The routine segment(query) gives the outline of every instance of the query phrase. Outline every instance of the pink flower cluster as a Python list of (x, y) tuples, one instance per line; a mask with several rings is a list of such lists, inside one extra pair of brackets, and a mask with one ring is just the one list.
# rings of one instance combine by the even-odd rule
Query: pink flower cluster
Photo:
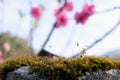
[(55, 27), (66, 26), (68, 22), (68, 18), (66, 13), (62, 13), (56, 16), (57, 20), (57, 21), (55, 25)]
[(41, 17), (42, 13), (42, 9), (39, 7), (34, 7), (31, 9), (31, 13), (32, 17), (36, 18), (34, 19), (39, 19)]
[(78, 23), (85, 24), (85, 23), (91, 15), (93, 15), (95, 11), (94, 12), (95, 5), (94, 4), (90, 5), (89, 5), (86, 3), (83, 8), (82, 12), (76, 12), (75, 14), (75, 18), (74, 16), (76, 23)]
[(67, 12), (70, 11), (74, 10), (73, 9), (73, 3), (72, 2), (68, 2), (65, 4), (66, 5), (60, 8), (57, 8), (55, 11), (55, 16), (57, 21), (56, 22), (55, 27), (57, 27), (57, 28), (61, 26), (66, 26), (68, 22)]
[[(67, 11), (68, 12), (72, 11), (74, 7), (72, 2), (67, 2), (64, 4), (65, 5), (59, 8), (55, 9), (55, 13), (54, 13), (56, 20), (56, 22), (54, 27), (58, 28), (62, 26), (63, 27), (67, 25), (68, 24), (68, 20), (69, 20), (67, 15)], [(83, 7), (82, 11), (80, 12), (76, 12), (74, 16), (74, 18), (77, 24), (79, 23), (84, 24), (85, 24), (89, 17), (95, 13), (95, 5), (93, 4), (90, 5), (86, 3), (85, 4)], [(34, 19), (39, 19), (41, 17), (42, 13), (42, 9), (39, 7), (34, 7), (31, 9), (31, 13), (32, 17), (36, 18)]]

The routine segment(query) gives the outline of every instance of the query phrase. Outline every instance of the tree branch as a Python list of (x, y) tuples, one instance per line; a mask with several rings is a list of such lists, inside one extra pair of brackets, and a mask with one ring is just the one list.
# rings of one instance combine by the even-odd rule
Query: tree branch
[[(118, 27), (120, 24), (120, 20), (119, 20), (114, 27), (107, 32), (101, 37), (98, 39), (93, 43), (85, 49), (86, 51), (92, 48), (97, 44), (100, 42), (110, 34), (117, 28), (118, 28)], [(83, 52), (81, 50), (81, 52), (74, 55), (73, 54), (73, 58), (77, 57), (78, 56)]]
[[(55, 26), (56, 22), (52, 28), (51, 28), (50, 32), (47, 37), (44, 43), (41, 48), (41, 50), (44, 49), (50, 39), (51, 36), (55, 28)], [(39, 54), (37, 55), (40, 55), (40, 51)]]
[[(43, 50), (49, 41), (51, 36), (55, 28), (55, 25), (56, 25), (56, 21), (51, 30), (50, 30), (50, 33), (48, 35), (45, 41), (42, 46), (40, 52), (38, 53), (38, 56), (40, 55), (41, 51)], [(59, 10), (62, 11), (65, 5), (66, 5), (67, 0), (65, 0), (64, 4), (61, 9)], [(54, 56), (59, 57), (56, 55), (53, 54)], [(52, 54), (52, 53), (51, 54)]]
[(97, 11), (94, 13), (102, 13), (109, 12), (115, 10), (120, 9), (120, 6), (115, 6), (115, 7), (108, 9), (101, 11)]

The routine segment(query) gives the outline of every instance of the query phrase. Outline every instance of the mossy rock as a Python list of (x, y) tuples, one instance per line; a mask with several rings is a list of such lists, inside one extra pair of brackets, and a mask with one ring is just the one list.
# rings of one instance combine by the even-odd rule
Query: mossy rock
[(8, 72), (12, 71), (22, 66), (29, 66), (34, 70), (32, 71), (37, 72), (41, 75), (45, 75), (48, 80), (77, 80), (77, 78), (85, 74), (85, 72), (91, 72), (96, 71), (100, 69), (102, 70), (119, 69), (120, 67), (120, 59), (114, 58), (110, 59), (112, 58), (95, 57), (93, 56), (78, 58), (63, 58), (51, 59), (47, 57), (39, 57), (35, 56), (29, 57), (23, 56), (25, 57), (21, 57), (9, 59), (5, 61), (1, 66), (0, 64), (0, 78), (3, 80), (4, 80), (5, 76)]

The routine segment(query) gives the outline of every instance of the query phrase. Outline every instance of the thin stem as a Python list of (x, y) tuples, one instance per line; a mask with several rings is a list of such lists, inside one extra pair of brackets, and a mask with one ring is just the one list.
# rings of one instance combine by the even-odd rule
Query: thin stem
[(32, 28), (30, 29), (29, 40), (29, 47), (31, 48), (32, 47), (33, 37), (34, 28)]
[[(50, 32), (47, 37), (41, 48), (41, 50), (44, 49), (50, 39), (51, 36), (55, 28), (55, 26), (56, 22), (52, 28), (51, 28)], [(40, 55), (39, 53), (38, 55)]]
[(109, 12), (115, 10), (120, 9), (120, 6), (115, 6), (115, 7), (108, 9), (101, 11), (96, 11), (96, 13), (102, 13)]
[[(55, 23), (51, 29), (49, 34), (48, 35), (48, 36), (42, 46), (40, 51), (38, 55), (39, 56), (42, 50), (42, 48), (43, 50), (49, 41), (51, 36), (54, 31), (56, 25), (56, 21)], [(60, 13), (62, 11), (67, 2), (67, 0), (65, 0), (63, 7), (60, 9)], [(58, 57), (58, 56), (53, 54), (53, 55)]]
[[(31, 17), (30, 19), (31, 27), (29, 35), (29, 40), (28, 38), (29, 42), (29, 46), (31, 50), (33, 38), (32, 34), (33, 36), (33, 22)], [(32, 0), (30, 0), (29, 4), (30, 6), (31, 9), (32, 7)]]
[[(110, 34), (116, 29), (118, 28), (120, 24), (120, 20), (119, 20), (114, 27), (107, 32), (101, 37), (98, 39), (93, 43), (85, 49), (86, 51), (92, 48), (97, 44), (100, 42)], [(82, 52), (78, 53), (74, 55), (73, 54), (73, 58), (74, 58), (80, 55)]]

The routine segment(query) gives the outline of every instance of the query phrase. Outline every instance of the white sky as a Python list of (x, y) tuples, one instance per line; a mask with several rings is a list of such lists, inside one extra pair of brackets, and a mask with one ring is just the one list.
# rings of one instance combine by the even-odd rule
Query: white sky
[[(97, 14), (94, 15), (90, 17), (90, 18), (86, 23), (85, 25), (77, 24), (74, 23), (76, 22), (72, 19), (73, 17), (76, 10), (81, 10), (83, 5), (84, 5), (84, 0), (70, 0), (74, 2), (75, 7), (73, 12), (69, 13), (69, 16), (71, 19), (69, 22), (68, 26), (64, 28), (59, 28), (55, 30), (53, 35), (52, 36), (50, 41), (46, 47), (46, 49), (53, 53), (57, 53), (56, 54), (68, 57), (71, 56), (77, 52), (78, 52), (87, 45), (89, 46), (91, 44), (97, 39), (103, 35), (103, 34), (114, 26), (118, 20), (120, 15), (120, 10), (117, 10), (105, 13)], [(13, 35), (16, 35), (23, 38), (27, 38), (28, 36), (31, 25), (30, 21), (30, 17), (29, 13), (30, 9), (28, 0), (6, 0), (5, 7), (4, 27), (2, 28), (4, 32), (8, 31), (12, 32)], [(58, 3), (54, 0), (54, 2), (47, 0), (34, 0), (33, 5), (33, 6), (37, 6), (41, 4), (45, 6), (45, 10), (37, 28), (35, 32), (34, 33), (34, 38), (33, 47), (37, 53), (40, 49), (40, 45), (42, 45), (45, 39), (48, 34), (50, 29), (55, 21), (54, 15), (53, 13), (56, 6), (57, 8), (58, 4)], [(120, 31), (120, 25), (118, 29), (116, 30), (101, 42), (95, 46), (86, 53), (89, 55), (100, 55), (105, 52), (109, 50), (116, 49), (120, 49), (120, 35), (119, 37)], [(96, 6), (96, 11), (100, 11), (111, 8), (115, 6), (120, 6), (120, 0), (91, 0), (89, 1), (94, 1), (94, 3)], [(67, 47), (65, 53), (62, 53), (63, 50), (65, 45), (68, 40), (69, 37), (71, 37), (71, 41)], [(27, 16), (23, 16), (25, 17), (21, 19), (17, 11), (19, 9)], [(79, 42), (80, 45), (77, 47), (75, 46), (76, 42)], [(52, 46), (52, 48), (51, 48), (48, 46)], [(72, 35), (71, 33), (72, 31)]]

